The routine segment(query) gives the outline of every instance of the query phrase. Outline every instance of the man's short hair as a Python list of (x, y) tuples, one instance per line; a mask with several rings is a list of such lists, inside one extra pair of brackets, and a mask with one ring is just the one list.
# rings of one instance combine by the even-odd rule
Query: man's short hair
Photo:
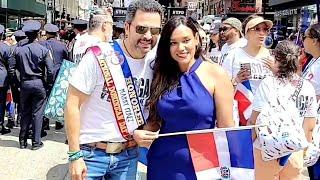
[(159, 14), (162, 19), (162, 11), (163, 13), (162, 7), (157, 1), (153, 0), (133, 0), (129, 6), (128, 6), (127, 10), (126, 21), (127, 23), (131, 23), (133, 20), (138, 9), (144, 12), (156, 13), (160, 13)]
[(112, 15), (107, 12), (101, 9), (102, 10), (96, 11), (92, 14), (91, 14), (89, 22), (89, 30), (94, 30), (100, 27), (101, 27), (102, 24), (107, 21), (112, 21)]

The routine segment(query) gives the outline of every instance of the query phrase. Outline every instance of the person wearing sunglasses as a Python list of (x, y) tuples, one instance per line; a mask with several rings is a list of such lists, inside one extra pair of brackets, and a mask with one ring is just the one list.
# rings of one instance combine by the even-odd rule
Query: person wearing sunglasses
[[(262, 79), (273, 74), (271, 70), (273, 67), (272, 60), (269, 60), (270, 53), (269, 50), (264, 47), (264, 41), (273, 25), (273, 24), (270, 20), (266, 20), (259, 16), (255, 15), (251, 15), (245, 20), (243, 24), (245, 35), (245, 37), (248, 41), (247, 45), (242, 48), (236, 48), (229, 53), (222, 65), (222, 66), (227, 72), (235, 88), (236, 89), (239, 84), (248, 80), (249, 84), (250, 82), (251, 91), (254, 95), (256, 89), (260, 83)], [(248, 113), (244, 114), (243, 108), (239, 108), (240, 125), (245, 125), (249, 117)], [(235, 100), (237, 100), (238, 107), (240, 107), (247, 103), (247, 99), (239, 98), (235, 95)]]
[[(320, 25), (319, 23), (311, 25), (308, 29), (307, 29), (302, 37), (303, 41), (304, 49), (307, 53), (311, 54), (313, 58), (306, 64), (302, 74), (303, 77), (310, 81), (314, 88), (316, 93), (316, 97), (319, 105), (320, 97)], [(308, 166), (309, 175), (311, 179), (318, 179), (320, 176), (320, 159), (318, 159), (318, 161), (313, 166), (309, 167)], [(316, 139), (319, 139), (320, 134), (319, 130), (318, 132), (314, 134), (317, 135)], [(319, 110), (318, 109), (318, 114), (320, 114)], [(319, 124), (317, 124), (317, 127), (319, 127)]]
[(108, 41), (112, 31), (112, 21), (111, 16), (94, 15), (90, 22), (90, 36), (98, 38), (100, 41), (89, 48), (69, 80), (69, 86), (65, 111), (66, 129), (69, 145), (69, 150), (70, 172), (73, 179), (106, 179), (111, 180), (130, 179), (136, 179), (138, 156), (138, 144), (133, 138), (133, 132), (135, 132), (135, 138), (147, 139), (149, 135), (143, 130), (135, 130), (144, 123), (145, 106), (150, 96), (150, 91), (153, 72), (151, 68), (151, 63), (155, 57), (155, 53), (151, 51), (155, 45), (160, 32), (162, 9), (161, 5), (157, 1), (151, 0), (134, 0), (128, 7), (127, 11), (125, 32), (127, 36), (124, 40), (117, 40), (110, 43)]
[(224, 62), (230, 51), (231, 50), (238, 47), (244, 47), (247, 43), (247, 41), (244, 37), (243, 39), (242, 28), (242, 24), (240, 20), (236, 18), (231, 17), (225, 20), (224, 20), (220, 28), (219, 27), (220, 36), (221, 40), (225, 42), (221, 49), (221, 56), (220, 65)]
[(149, 119), (145, 128), (149, 130), (150, 136), (150, 141), (144, 141), (146, 146), (151, 146), (147, 155), (148, 159), (147, 179), (158, 180), (167, 179), (165, 180), (187, 179), (191, 180), (196, 179), (196, 176), (188, 147), (188, 143), (186, 135), (181, 135), (164, 137), (160, 137), (156, 139), (157, 135), (150, 131), (160, 131), (160, 134), (165, 133), (188, 131), (213, 128), (216, 126), (220, 128), (233, 126), (232, 115), (232, 103), (233, 89), (226, 73), (219, 65), (206, 61), (201, 58), (201, 53), (200, 40), (198, 34), (198, 29), (191, 19), (183, 16), (177, 16), (172, 18), (164, 25), (159, 42), (156, 59), (154, 65), (154, 77), (151, 88), (152, 93), (149, 104), (150, 112)]

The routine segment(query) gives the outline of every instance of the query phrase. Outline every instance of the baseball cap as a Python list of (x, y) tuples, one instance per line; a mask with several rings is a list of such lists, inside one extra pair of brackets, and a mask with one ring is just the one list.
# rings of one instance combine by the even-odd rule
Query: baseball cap
[(223, 24), (227, 24), (238, 30), (241, 34), (242, 32), (242, 24), (240, 20), (236, 18), (232, 17), (230, 17), (223, 21)]
[(221, 23), (217, 22), (219, 23), (212, 23), (211, 26), (209, 33), (210, 31), (210, 34), (215, 34), (219, 33), (219, 28), (221, 27)]

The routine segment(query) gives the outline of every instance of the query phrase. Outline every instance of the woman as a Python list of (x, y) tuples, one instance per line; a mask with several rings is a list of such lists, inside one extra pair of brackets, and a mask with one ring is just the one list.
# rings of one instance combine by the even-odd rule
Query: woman
[(221, 39), (220, 38), (220, 34), (219, 30), (220, 30), (221, 23), (213, 23), (213, 24), (210, 31), (210, 43), (209, 47), (210, 59), (214, 62), (220, 64), (221, 64), (220, 59), (221, 61), (221, 49), (223, 44)]
[[(310, 60), (306, 65), (303, 71), (303, 77), (310, 81), (313, 86), (315, 90), (317, 100), (319, 103), (320, 95), (320, 24), (314, 24), (307, 29), (303, 37), (303, 41), (304, 47), (306, 52), (312, 55), (313, 59)], [(313, 166), (308, 168), (310, 177), (315, 179), (320, 178), (320, 160), (318, 160), (318, 162)], [(320, 134), (317, 135), (320, 136)]]
[[(307, 81), (303, 81), (301, 88), (297, 90), (299, 82), (301, 79), (298, 74), (299, 70), (299, 64), (298, 60), (300, 53), (299, 47), (292, 42), (286, 40), (279, 43), (274, 50), (275, 66), (275, 77), (268, 77), (263, 80), (256, 92), (253, 104), (253, 111), (250, 120), (250, 124), (256, 124), (256, 120), (262, 109), (277, 97), (282, 97), (279, 99), (289, 99), (293, 95), (295, 91), (299, 91), (296, 102), (291, 102), (296, 104), (296, 106), (300, 113), (300, 117), (304, 118), (303, 122), (295, 122), (302, 125), (307, 139), (310, 143), (312, 139), (312, 132), (315, 125), (316, 109), (315, 93), (311, 84)], [(288, 163), (284, 167), (279, 165), (279, 161), (275, 160), (267, 161), (263, 161), (261, 156), (260, 145), (261, 145), (257, 139), (255, 142), (254, 156), (255, 160), (255, 175), (257, 180), (283, 179), (298, 180), (302, 179), (303, 159), (303, 151), (294, 152), (290, 155)]]
[[(228, 73), (232, 81), (234, 87), (248, 80), (246, 88), (251, 90), (252, 94), (254, 94), (256, 89), (259, 85), (262, 79), (268, 76), (272, 76), (273, 61), (269, 59), (270, 54), (269, 50), (264, 47), (264, 43), (265, 39), (269, 33), (273, 25), (271, 21), (263, 19), (262, 17), (255, 15), (251, 15), (245, 20), (243, 24), (245, 35), (245, 37), (248, 41), (247, 45), (242, 48), (238, 48), (231, 51), (224, 61), (222, 66)], [(253, 98), (251, 97), (243, 98), (236, 93), (235, 98), (238, 102), (239, 112), (240, 125), (246, 125), (247, 121), (250, 117), (251, 112), (242, 108), (248, 106), (248, 98)], [(254, 99), (250, 99), (251, 102)], [(241, 87), (241, 85), (237, 87)]]
[[(160, 130), (160, 134), (176, 132), (182, 132), (203, 129), (209, 129), (217, 127), (230, 127), (234, 125), (232, 119), (232, 103), (233, 89), (227, 75), (219, 65), (204, 61), (199, 56), (200, 49), (197, 29), (193, 22), (185, 17), (172, 17), (163, 28), (160, 39), (154, 66), (155, 73), (151, 88), (152, 94), (150, 98), (150, 115), (146, 128), (155, 131)], [(196, 177), (189, 150), (186, 135), (176, 135), (178, 136), (160, 137), (153, 142), (148, 153), (148, 179), (156, 180), (159, 179), (173, 180), (196, 179)], [(147, 146), (157, 135), (151, 132), (146, 134), (144, 130), (146, 135), (143, 139), (136, 139), (139, 145)], [(135, 130), (134, 134), (143, 133), (142, 130)]]

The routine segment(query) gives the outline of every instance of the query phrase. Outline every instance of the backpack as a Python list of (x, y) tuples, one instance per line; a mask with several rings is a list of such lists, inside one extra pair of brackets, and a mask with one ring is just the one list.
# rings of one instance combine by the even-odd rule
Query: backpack
[(298, 108), (296, 106), (295, 102), (301, 90), (303, 84), (303, 80), (301, 77), (293, 95), (288, 98), (284, 98), (279, 96), (279, 92), (274, 94), (274, 98), (270, 98), (268, 102), (264, 107), (258, 116), (256, 122), (257, 125), (266, 125), (264, 126), (256, 127), (257, 139), (259, 142), (263, 161), (268, 161), (276, 159), (304, 149), (308, 146), (308, 142), (305, 136), (304, 130), (302, 126), (303, 119), (300, 115)]

